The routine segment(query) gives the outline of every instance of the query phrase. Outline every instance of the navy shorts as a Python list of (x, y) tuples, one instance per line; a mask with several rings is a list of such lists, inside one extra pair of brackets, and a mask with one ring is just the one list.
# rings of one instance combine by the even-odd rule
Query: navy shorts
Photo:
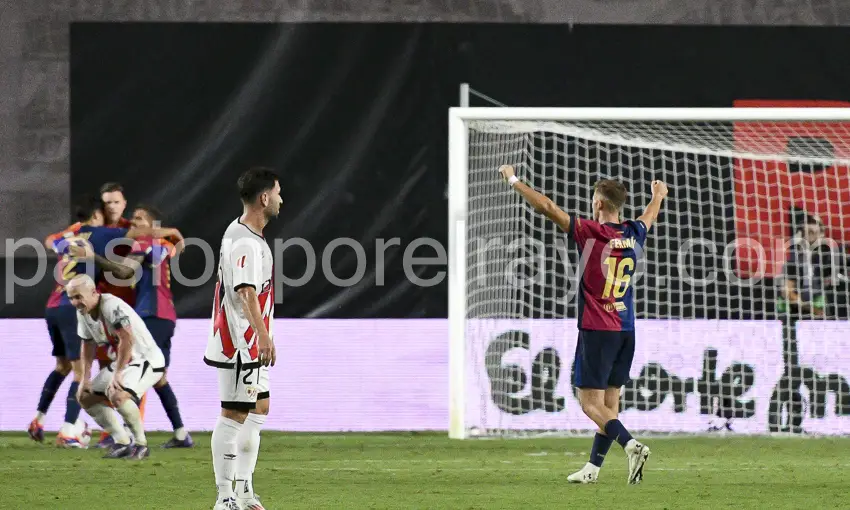
[(635, 331), (600, 331), (580, 330), (575, 354), (574, 377), (573, 385), (578, 388), (601, 389), (624, 386), (630, 379), (630, 372), (635, 350)]
[(45, 318), (52, 345), (52, 356), (57, 357), (63, 357), (72, 361), (79, 360), (81, 352), (81, 340), (77, 333), (77, 321), (76, 308), (69, 305), (47, 308), (45, 312)]
[(151, 334), (155, 342), (163, 353), (165, 361), (165, 367), (170, 366), (170, 359), (171, 339), (174, 333), (175, 325), (173, 321), (156, 317), (144, 317), (143, 321)]

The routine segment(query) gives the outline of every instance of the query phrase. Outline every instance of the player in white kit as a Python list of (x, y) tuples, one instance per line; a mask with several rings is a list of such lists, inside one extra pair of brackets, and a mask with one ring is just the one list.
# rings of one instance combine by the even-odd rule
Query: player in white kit
[[(83, 379), (79, 387), (77, 397), (82, 407), (116, 441), (105, 458), (120, 458), (143, 459), (150, 455), (138, 405), (139, 399), (162, 378), (165, 367), (164, 356), (143, 321), (131, 306), (112, 294), (98, 292), (94, 281), (88, 275), (82, 274), (72, 279), (66, 286), (66, 292), (72, 305), (77, 308), (78, 335), (82, 340)], [(89, 377), (98, 346), (107, 346), (112, 362), (100, 370), (93, 380)], [(111, 403), (131, 429), (135, 439), (134, 444), (107, 404)]]
[(229, 225), (222, 240), (210, 334), (204, 360), (207, 365), (217, 368), (218, 374), (221, 411), (212, 435), (212, 453), (218, 496), (214, 510), (265, 510), (253, 490), (252, 478), (258, 456), (261, 428), (269, 411), (269, 385), (268, 366), (274, 365), (276, 356), (273, 340), (272, 323), (274, 308), (273, 255), (262, 233), (270, 218), (278, 216), (282, 202), (278, 177), (271, 170), (264, 168), (251, 168), (238, 179), (239, 194), (243, 204), (243, 214)]

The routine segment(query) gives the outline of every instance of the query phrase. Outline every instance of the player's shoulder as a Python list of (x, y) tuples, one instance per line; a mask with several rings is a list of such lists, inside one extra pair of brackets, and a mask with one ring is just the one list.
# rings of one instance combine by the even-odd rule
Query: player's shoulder
[(649, 230), (643, 220), (637, 219), (627, 219), (621, 223), (622, 229), (637, 233), (645, 233)]
[(237, 218), (227, 228), (223, 237), (222, 246), (228, 246), (232, 247), (243, 246), (251, 246), (259, 248), (267, 244), (264, 238), (256, 233), (243, 223)]
[(122, 299), (114, 294), (108, 293), (102, 293), (101, 296), (102, 302), (102, 306), (108, 309), (132, 309), (132, 307)]
[(571, 227), (578, 230), (583, 229), (597, 229), (601, 227), (601, 224), (596, 221), (592, 219), (587, 217), (583, 217), (575, 214), (570, 214)]

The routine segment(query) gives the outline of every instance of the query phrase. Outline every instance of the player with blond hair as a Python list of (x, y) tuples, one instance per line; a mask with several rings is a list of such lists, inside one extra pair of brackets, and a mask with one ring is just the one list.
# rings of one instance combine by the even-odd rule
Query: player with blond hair
[(656, 220), (668, 189), (662, 181), (652, 181), (652, 199), (643, 214), (635, 220), (621, 220), (621, 212), (626, 200), (626, 190), (622, 183), (606, 178), (595, 183), (592, 204), (592, 220), (564, 212), (550, 199), (518, 180), (511, 165), (504, 165), (498, 170), (507, 183), (536, 210), (558, 225), (575, 243), (585, 264), (580, 275), (580, 291), (578, 295), (578, 338), (575, 355), (575, 372), (573, 384), (577, 389), (582, 411), (598, 426), (588, 463), (580, 470), (567, 478), (570, 483), (595, 483), (607, 451), (615, 440), (623, 447), (629, 462), (628, 484), (636, 484), (642, 482), (644, 465), (650, 454), (649, 448), (632, 437), (618, 418), (621, 387), (628, 382), (635, 349), (635, 315), (631, 280), (642, 252), (648, 231)]
[[(142, 320), (132, 307), (117, 297), (107, 293), (101, 294), (90, 276), (83, 274), (75, 277), (66, 285), (66, 294), (77, 311), (78, 334), (82, 341), (83, 379), (78, 388), (78, 400), (87, 413), (105, 430), (111, 435), (115, 442), (105, 457), (112, 458), (144, 459), (150, 455), (138, 406), (139, 398), (162, 378), (165, 367), (164, 356)], [(91, 380), (90, 375), (95, 356), (96, 346), (105, 345), (115, 354), (115, 360), (105, 367)], [(111, 404), (124, 419), (132, 431), (135, 441), (131, 440), (107, 404)]]

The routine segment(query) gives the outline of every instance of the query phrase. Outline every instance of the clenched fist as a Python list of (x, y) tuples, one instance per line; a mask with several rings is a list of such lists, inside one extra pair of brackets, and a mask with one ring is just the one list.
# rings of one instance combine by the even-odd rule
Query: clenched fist
[(654, 180), (651, 184), (651, 188), (653, 197), (664, 198), (668, 195), (668, 189), (666, 184), (662, 181), (658, 180)]
[(514, 166), (510, 165), (503, 165), (499, 167), (499, 172), (505, 181), (508, 181), (511, 177), (515, 176)]

